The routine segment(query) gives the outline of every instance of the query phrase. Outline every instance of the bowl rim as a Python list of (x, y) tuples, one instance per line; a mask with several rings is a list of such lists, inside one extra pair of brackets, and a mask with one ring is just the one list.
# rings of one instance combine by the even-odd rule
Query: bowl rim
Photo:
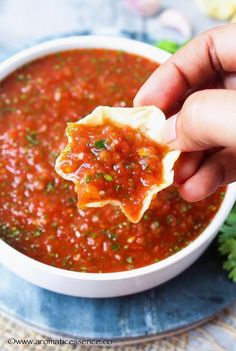
[[(32, 265), (37, 269), (61, 277), (84, 281), (111, 281), (135, 278), (162, 270), (177, 263), (192, 253), (214, 237), (217, 231), (224, 221), (236, 200), (236, 181), (227, 187), (226, 193), (219, 209), (210, 223), (195, 240), (194, 240), (187, 246), (176, 253), (158, 262), (143, 267), (125, 271), (106, 273), (92, 273), (71, 271), (51, 266), (36, 260), (24, 254), (12, 247), (0, 238), (0, 249), (3, 253), (0, 257), (0, 261), (4, 266), (4, 255), (13, 255), (23, 260), (27, 264)], [(27, 63), (56, 52), (66, 51), (72, 49), (82, 49), (86, 48), (97, 49), (101, 48), (113, 50), (122, 50), (145, 57), (158, 63), (162, 63), (169, 59), (170, 54), (149, 44), (130, 39), (119, 37), (88, 35), (86, 36), (75, 36), (56, 39), (41, 43), (19, 52), (11, 57), (0, 63), (0, 81), (17, 69)]]

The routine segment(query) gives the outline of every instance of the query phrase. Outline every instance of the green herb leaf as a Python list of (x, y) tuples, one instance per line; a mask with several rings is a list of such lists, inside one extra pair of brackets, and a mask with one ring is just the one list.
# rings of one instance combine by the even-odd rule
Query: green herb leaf
[(119, 249), (117, 248), (119, 248), (117, 244), (114, 243), (113, 245), (112, 243), (110, 247), (112, 251), (115, 251)]
[(21, 100), (26, 100), (27, 99), (27, 95), (25, 94), (23, 94), (20, 96)]
[(40, 237), (41, 235), (41, 231), (39, 230), (37, 230), (33, 232), (33, 236), (36, 237)]
[(236, 204), (221, 229), (218, 238), (219, 246), (219, 250), (220, 254), (226, 257), (226, 259), (223, 264), (223, 268), (228, 271), (229, 274), (229, 278), (236, 282)]
[(131, 264), (132, 262), (133, 264), (133, 258), (129, 256), (129, 257), (126, 258), (126, 262)]
[(46, 193), (50, 193), (54, 191), (55, 191), (55, 186), (54, 182), (48, 182), (46, 186)]
[(104, 174), (104, 176), (105, 180), (109, 181), (109, 182), (113, 180), (112, 176), (108, 175), (109, 174)]
[(86, 175), (85, 180), (85, 181), (87, 184), (91, 182), (92, 178), (92, 176), (90, 175)]
[(15, 237), (17, 237), (20, 233), (21, 235), (21, 231), (19, 229), (15, 228), (10, 231), (10, 236)]
[(26, 140), (32, 145), (38, 145), (39, 143), (38, 137), (37, 136), (37, 132), (35, 131), (28, 131), (26, 135)]
[(26, 80), (26, 76), (23, 74), (19, 74), (18, 76), (17, 74), (17, 79), (18, 81), (22, 81)]
[(5, 106), (4, 107), (0, 107), (0, 116), (5, 113), (10, 112), (16, 112), (17, 109), (15, 107)]
[(102, 140), (99, 140), (94, 143), (94, 147), (98, 149), (106, 149), (106, 144), (104, 139), (100, 139)]
[(99, 172), (95, 174), (95, 178), (99, 179), (103, 178), (103, 173)]

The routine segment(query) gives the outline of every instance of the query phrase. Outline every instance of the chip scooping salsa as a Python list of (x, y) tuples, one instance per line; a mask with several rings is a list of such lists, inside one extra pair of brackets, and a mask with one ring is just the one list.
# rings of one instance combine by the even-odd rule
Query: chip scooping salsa
[(58, 158), (56, 164), (56, 172), (67, 180), (72, 180), (75, 184), (75, 190), (78, 196), (78, 207), (101, 207), (111, 203), (120, 207), (123, 212), (131, 222), (137, 223), (150, 205), (152, 199), (158, 192), (171, 184), (173, 180), (173, 173), (172, 168), (179, 155), (178, 151), (171, 150), (165, 145), (161, 144), (161, 129), (165, 122), (165, 117), (159, 109), (153, 106), (134, 108), (112, 108), (99, 106), (91, 114), (78, 122), (69, 124), (66, 131), (68, 139), (68, 143), (65, 149)]

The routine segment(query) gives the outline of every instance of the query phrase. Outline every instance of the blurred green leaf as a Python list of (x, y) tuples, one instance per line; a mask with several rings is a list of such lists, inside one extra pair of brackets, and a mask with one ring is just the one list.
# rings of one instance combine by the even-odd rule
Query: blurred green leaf
[(172, 54), (173, 54), (177, 51), (183, 46), (187, 43), (180, 44), (173, 41), (167, 40), (161, 40), (163, 41), (159, 41), (154, 44), (155, 46), (168, 52)]
[(229, 275), (229, 278), (236, 282), (236, 205), (235, 205), (223, 226), (222, 227), (219, 234), (218, 238), (219, 246), (219, 251), (221, 255), (225, 256), (225, 260), (223, 264), (223, 268), (228, 271)]

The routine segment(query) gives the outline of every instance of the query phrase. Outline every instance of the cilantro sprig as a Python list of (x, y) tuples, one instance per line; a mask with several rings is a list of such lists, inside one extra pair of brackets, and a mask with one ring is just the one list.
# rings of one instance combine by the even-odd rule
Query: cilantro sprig
[(219, 251), (221, 255), (226, 257), (226, 258), (223, 264), (223, 267), (228, 273), (229, 278), (236, 282), (236, 204), (221, 229), (218, 237), (219, 247)]

